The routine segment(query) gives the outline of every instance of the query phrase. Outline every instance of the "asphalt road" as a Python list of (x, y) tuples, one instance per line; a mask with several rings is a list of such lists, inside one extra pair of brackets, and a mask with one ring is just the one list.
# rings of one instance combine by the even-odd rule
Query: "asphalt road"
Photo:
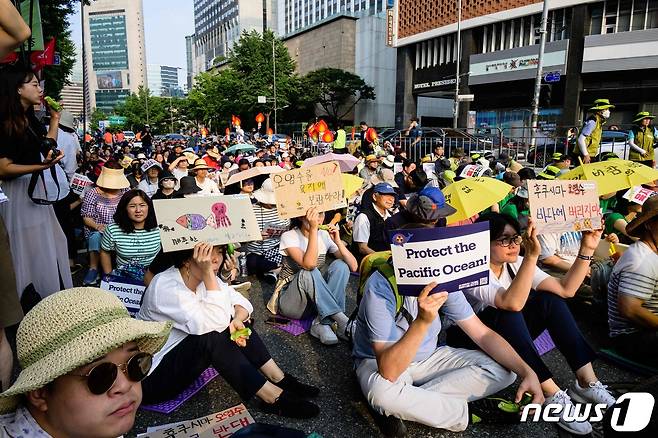
[[(294, 420), (266, 414), (259, 410), (257, 401), (253, 401), (246, 404), (256, 421), (296, 428), (310, 433), (315, 431), (325, 437), (374, 437), (381, 436), (370, 415), (352, 372), (352, 362), (347, 344), (326, 347), (307, 333), (296, 337), (263, 323), (270, 314), (264, 306), (274, 288), (251, 277), (252, 285), (250, 297), (255, 309), (254, 314), (257, 329), (274, 358), (282, 368), (303, 380), (321, 388), (321, 394), (317, 401), (322, 411), (318, 417), (308, 420)], [(131, 437), (145, 431), (147, 426), (162, 424), (201, 417), (233, 406), (241, 402), (234, 391), (219, 376), (171, 415), (166, 415), (140, 410)], [(511, 435), (517, 437), (551, 437), (566, 436), (553, 425), (545, 423), (530, 423), (508, 426), (478, 424), (461, 433), (453, 433), (407, 422), (409, 437), (496, 437), (507, 438)], [(605, 326), (592, 320), (592, 309), (585, 307), (577, 307), (574, 312), (581, 328), (595, 348), (605, 341)], [(547, 364), (554, 374), (557, 382), (563, 388), (573, 384), (574, 378), (560, 352), (554, 350), (544, 356)], [(599, 377), (604, 383), (627, 382), (638, 382), (641, 378), (600, 360), (593, 365)], [(352, 276), (348, 292), (348, 313), (354, 308), (356, 278)], [(513, 388), (508, 388), (503, 395), (513, 395)]]

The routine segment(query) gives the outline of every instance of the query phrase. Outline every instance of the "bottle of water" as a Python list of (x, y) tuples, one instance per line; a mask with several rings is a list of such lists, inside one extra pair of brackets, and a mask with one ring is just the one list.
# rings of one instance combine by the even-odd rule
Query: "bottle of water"
[(239, 274), (241, 278), (245, 278), (248, 276), (247, 267), (247, 257), (245, 253), (241, 253), (238, 257), (239, 269), (240, 274)]

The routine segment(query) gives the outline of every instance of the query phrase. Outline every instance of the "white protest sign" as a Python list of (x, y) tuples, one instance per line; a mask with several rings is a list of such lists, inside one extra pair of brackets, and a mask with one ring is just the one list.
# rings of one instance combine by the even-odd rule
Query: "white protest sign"
[(89, 178), (84, 175), (76, 173), (73, 176), (70, 183), (70, 190), (76, 194), (82, 197), (89, 187), (90, 187), (94, 184)]
[(466, 165), (462, 170), (459, 176), (463, 178), (478, 177), (483, 176), (488, 169), (481, 165), (476, 165), (470, 164), (472, 165)]
[(395, 174), (402, 172), (403, 168), (403, 163), (401, 162), (394, 162), (393, 166), (393, 170)]
[(644, 188), (641, 186), (635, 186), (628, 190), (623, 196), (623, 198), (640, 205), (643, 205), (646, 200), (653, 196), (657, 195), (658, 193), (652, 190)]
[(0, 204), (1, 204), (8, 201), (9, 200), (7, 196), (4, 193), (0, 185)]
[(242, 403), (237, 406), (200, 418), (148, 428), (148, 432), (137, 436), (147, 438), (168, 438), (172, 437), (181, 438), (227, 438), (239, 430), (255, 422), (253, 418)]
[(285, 172), (272, 174), (270, 177), (273, 182), (278, 214), (282, 219), (298, 217), (305, 215), (308, 209), (315, 206), (321, 212), (343, 208), (347, 206), (342, 176), (339, 164), (333, 161), (312, 166), (296, 169)]
[(100, 288), (113, 293), (120, 299), (132, 316), (133, 316), (139, 311), (143, 294), (146, 288), (143, 283), (140, 284), (133, 280), (112, 275), (105, 275), (101, 282)]
[(192, 248), (199, 242), (205, 242), (214, 245), (262, 240), (260, 230), (249, 197), (245, 195), (233, 195), (229, 196), (194, 196), (181, 199), (161, 200), (154, 200), (154, 206), (164, 252), (174, 251)]
[(439, 283), (433, 292), (446, 291), (451, 292), (488, 284), (489, 276), (489, 259), (490, 255), (489, 226), (488, 221), (458, 227), (411, 229), (394, 230), (390, 232), (393, 263), (398, 290), (401, 295), (418, 296), (424, 287), (433, 281)]
[(600, 210), (597, 186), (594, 181), (579, 181), (563, 180), (559, 181), (529, 180), (528, 186), (530, 215), (533, 219), (538, 234), (559, 233), (602, 229), (602, 218)]
[(423, 169), (429, 178), (435, 177), (434, 170), (435, 172), (435, 165), (434, 161), (429, 163), (423, 163), (422, 166)]

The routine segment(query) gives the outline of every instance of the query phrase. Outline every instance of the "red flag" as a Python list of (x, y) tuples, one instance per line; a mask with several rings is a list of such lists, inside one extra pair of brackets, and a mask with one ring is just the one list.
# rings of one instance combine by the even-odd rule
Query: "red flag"
[(316, 124), (317, 127), (317, 131), (321, 134), (327, 131), (328, 131), (328, 126), (324, 120), (320, 119)]
[(55, 40), (51, 39), (45, 46), (43, 51), (36, 51), (32, 52), (30, 59), (34, 66), (34, 71), (38, 71), (42, 69), (47, 65), (53, 65), (54, 60), (55, 44)]
[(18, 53), (16, 52), (10, 52), (6, 57), (0, 60), (0, 63), (11, 63), (16, 61), (17, 59), (18, 61)]

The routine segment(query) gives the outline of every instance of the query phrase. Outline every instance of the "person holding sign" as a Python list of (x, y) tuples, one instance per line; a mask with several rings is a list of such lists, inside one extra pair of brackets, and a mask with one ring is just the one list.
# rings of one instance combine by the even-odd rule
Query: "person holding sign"
[[(584, 232), (576, 260), (563, 279), (550, 276), (537, 267), (541, 247), (532, 221), (524, 235), (520, 236), (520, 226), (514, 218), (503, 214), (491, 213), (479, 217), (478, 222), (489, 221), (491, 235), (489, 284), (464, 291), (482, 321), (505, 338), (538, 376), (547, 403), (561, 404), (570, 414), (575, 409), (570, 396), (555, 383), (549, 370), (534, 347), (533, 340), (546, 329), (578, 379), (569, 391), (573, 398), (582, 403), (603, 403), (609, 406), (615, 404), (615, 399), (595, 375), (591, 362), (597, 356), (582, 335), (564, 299), (573, 297), (588, 273), (593, 254), (599, 242), (602, 231)], [(562, 417), (557, 425), (573, 434), (584, 435), (592, 431), (591, 425), (585, 421), (568, 421)], [(461, 333), (459, 328), (450, 328), (448, 332), (448, 345), (471, 349), (474, 345)], [(525, 250), (525, 257), (519, 256), (522, 243)]]
[[(337, 322), (337, 334), (343, 338), (349, 318), (345, 315), (345, 296), (350, 271), (355, 272), (358, 268), (357, 261), (342, 241), (337, 227), (329, 225), (327, 230), (319, 228), (324, 220), (324, 212), (318, 212), (317, 207), (310, 207), (304, 217), (292, 218), (291, 229), (281, 236), (280, 251), (284, 257), (283, 264), (275, 290), (267, 306), (272, 313), (296, 319), (300, 319), (317, 314), (310, 329), (311, 335), (317, 338), (325, 345), (333, 345), (338, 343), (338, 339), (331, 327), (332, 322)], [(325, 267), (326, 253), (330, 253), (337, 259)]]
[[(376, 270), (367, 279), (355, 322), (353, 355), (359, 384), (370, 405), (378, 412), (389, 417), (387, 423), (393, 418), (415, 421), (432, 427), (462, 432), (471, 424), (483, 421), (497, 422), (501, 419), (492, 416), (486, 417), (482, 404), (476, 401), (502, 390), (514, 382), (517, 373), (522, 379), (514, 400), (518, 403), (525, 392), (533, 393), (533, 402), (542, 403), (543, 397), (536, 375), (504, 339), (483, 324), (474, 313), (461, 291), (431, 293), (438, 283), (432, 282), (424, 288), (418, 297), (404, 296), (401, 311), (397, 311), (396, 295), (389, 280)], [(449, 320), (453, 321), (473, 339), (486, 353), (437, 345), (437, 339), (442, 327), (439, 309)], [(428, 227), (423, 224), (412, 224), (416, 228)], [(496, 412), (502, 418), (504, 412)]]
[(191, 249), (170, 253), (175, 265), (158, 274), (153, 278), (144, 294), (143, 303), (136, 318), (149, 321), (173, 321), (172, 331), (163, 349), (154, 356), (152, 372), (143, 382), (144, 402), (149, 404), (171, 399), (194, 382), (207, 367), (212, 366), (234, 388), (244, 401), (256, 396), (263, 401), (262, 410), (278, 415), (299, 418), (310, 418), (319, 414), (319, 407), (303, 398), (318, 396), (318, 388), (300, 383), (295, 377), (283, 372), (271, 357), (266, 347), (254, 328), (249, 326), (253, 308), (250, 302), (234, 289), (219, 279), (216, 275), (227, 260), (227, 246), (215, 246), (202, 242)]

